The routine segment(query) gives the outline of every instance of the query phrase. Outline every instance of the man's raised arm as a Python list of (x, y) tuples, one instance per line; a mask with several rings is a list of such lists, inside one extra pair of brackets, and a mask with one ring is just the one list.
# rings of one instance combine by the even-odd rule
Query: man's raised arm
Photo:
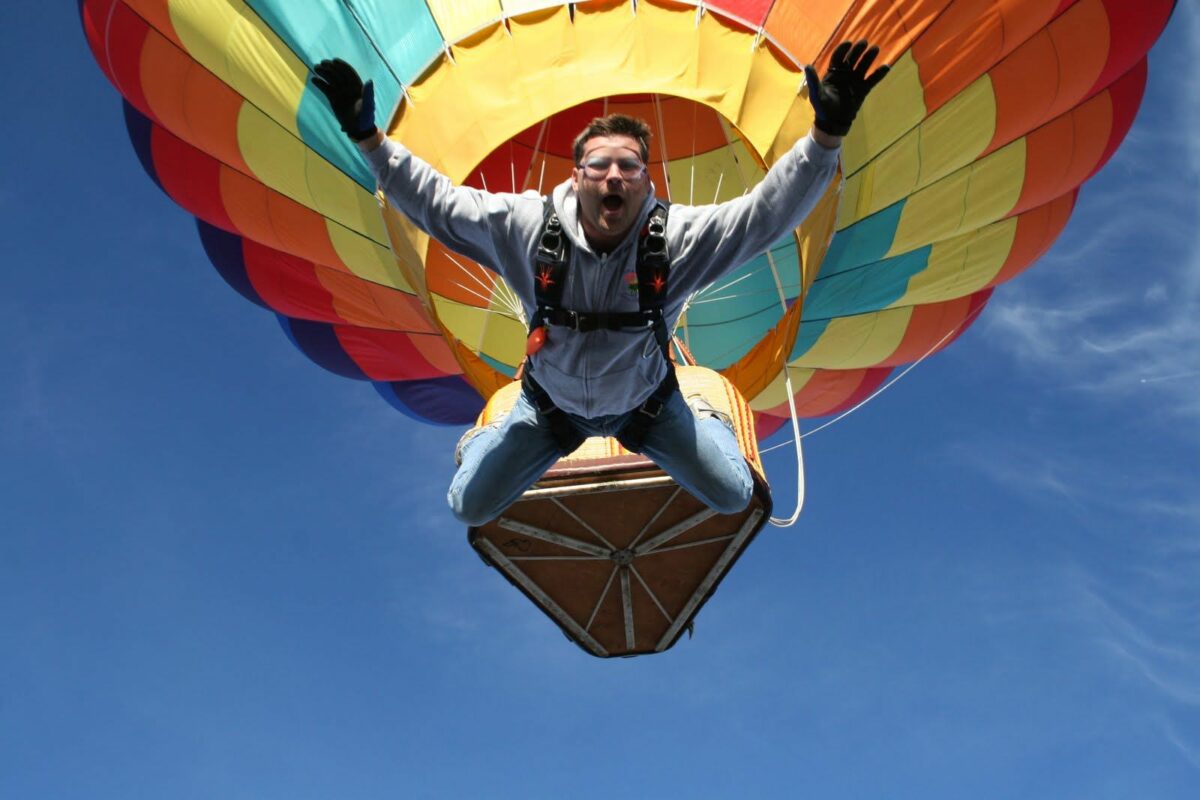
[[(375, 121), (374, 83), (369, 80), (364, 83), (353, 67), (341, 59), (328, 59), (315, 65), (313, 83), (327, 98), (332, 112), (347, 136), (356, 143), (390, 202), (422, 230), (449, 248), (502, 273), (512, 258), (504, 258), (524, 246), (519, 234), (526, 228), (537, 229), (542, 219), (541, 201), (510, 194), (495, 194), (467, 186), (459, 186), (396, 142), (389, 143)], [(521, 205), (520, 226), (513, 226), (513, 212)], [(523, 251), (516, 260), (524, 264)]]

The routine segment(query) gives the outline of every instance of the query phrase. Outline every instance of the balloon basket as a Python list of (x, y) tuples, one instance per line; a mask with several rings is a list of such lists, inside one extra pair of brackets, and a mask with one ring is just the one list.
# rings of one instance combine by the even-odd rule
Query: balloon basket
[[(715, 372), (693, 367), (678, 368), (685, 393), (701, 390), (714, 408), (731, 414), (756, 485), (749, 507), (735, 514), (718, 514), (686, 491), (647, 458), (626, 452), (612, 439), (595, 437), (558, 463), (499, 518), (469, 530), (468, 539), (475, 551), (555, 622), (569, 639), (595, 657), (634, 656), (662, 652), (673, 646), (685, 632), (691, 633), (695, 617), (769, 518), (772, 505), (770, 490), (761, 473), (748, 410), (737, 391)], [(515, 385), (501, 391), (513, 395), (498, 402), (507, 409), (519, 389)], [(489, 402), (480, 423), (497, 412)]]

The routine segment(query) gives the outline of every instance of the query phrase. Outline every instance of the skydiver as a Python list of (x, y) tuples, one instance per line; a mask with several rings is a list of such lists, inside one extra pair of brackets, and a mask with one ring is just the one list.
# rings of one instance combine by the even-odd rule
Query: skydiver
[[(533, 320), (522, 391), (512, 411), (501, 420), (465, 434), (455, 453), (460, 465), (447, 494), (452, 513), (465, 524), (481, 525), (502, 513), (557, 460), (588, 435), (612, 436), (653, 460), (684, 488), (722, 514), (745, 509), (753, 493), (752, 478), (728, 419), (696, 394), (685, 401), (675, 380), (661, 331), (672, 331), (688, 296), (745, 263), (794, 230), (813, 208), (835, 174), (842, 140), (870, 90), (888, 73), (887, 65), (869, 72), (879, 50), (863, 41), (839, 44), (822, 79), (811, 65), (804, 70), (815, 117), (813, 129), (772, 166), (760, 183), (742, 197), (710, 206), (670, 205), (665, 214), (665, 244), (670, 266), (655, 325), (626, 326), (630, 316), (646, 310), (634, 288), (648, 223), (662, 214), (648, 171), (650, 129), (643, 120), (616, 114), (594, 120), (575, 139), (572, 177), (553, 189), (549, 201), (535, 193), (493, 193), (455, 185), (376, 126), (373, 85), (340, 58), (315, 65), (313, 83), (324, 93), (341, 128), (356, 143), (390, 202), (441, 244), (499, 272), (519, 298), (528, 319)], [(549, 273), (536, 273), (550, 258), (540, 249), (552, 210), (567, 244), (562, 294), (546, 306)]]

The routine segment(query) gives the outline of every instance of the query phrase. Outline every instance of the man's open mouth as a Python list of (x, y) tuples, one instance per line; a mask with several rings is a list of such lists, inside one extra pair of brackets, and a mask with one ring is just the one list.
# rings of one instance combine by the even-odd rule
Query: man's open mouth
[(608, 211), (618, 211), (624, 206), (624, 199), (619, 195), (614, 194), (604, 195), (601, 202), (604, 209)]

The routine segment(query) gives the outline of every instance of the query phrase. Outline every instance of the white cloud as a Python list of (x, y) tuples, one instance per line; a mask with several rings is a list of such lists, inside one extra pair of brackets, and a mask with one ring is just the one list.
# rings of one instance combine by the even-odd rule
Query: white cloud
[(1162, 282), (1157, 282), (1147, 287), (1143, 297), (1143, 302), (1147, 304), (1167, 304), (1170, 298), (1168, 286)]
[(1169, 717), (1164, 716), (1159, 719), (1165, 737), (1193, 767), (1200, 770), (1200, 742), (1193, 742), (1188, 740)]
[(1014, 357), (1020, 369), (1054, 376), (1055, 382), (1106, 402), (1152, 407), (1175, 425), (1183, 418), (1193, 436), (1200, 435), (1200, 374), (1200, 191), (1200, 105), (1189, 99), (1200, 96), (1200, 77), (1186, 60), (1200, 50), (1200, 13), (1181, 5), (1173, 23), (1186, 28), (1189, 47), (1165, 52), (1151, 63), (1151, 84), (1179, 83), (1177, 90), (1148, 96), (1139, 116), (1143, 124), (1130, 133), (1118, 154), (1100, 175), (1082, 188), (1077, 210), (1063, 237), (1029, 274), (1000, 289), (981, 321), (989, 339)]
[[(1186, 101), (1180, 104), (1185, 123), (1179, 126), (1190, 138), (1186, 153), (1189, 158), (1189, 165), (1193, 173), (1200, 172), (1200, 142), (1196, 141), (1195, 134), (1200, 124), (1200, 105), (1193, 101), (1200, 96), (1200, 75), (1187, 64), (1170, 65), (1175, 69), (1174, 75), (1182, 78), (1182, 96)], [(1200, 49), (1200, 12), (1193, 3), (1182, 3), (1176, 6), (1173, 23), (1186, 29), (1187, 48), (1192, 58)]]
[[(1053, 374), (1062, 385), (1112, 401), (1152, 402), (1177, 416), (1200, 420), (1200, 235), (1200, 206), (1192, 202), (1180, 204), (1164, 218), (1159, 210), (1133, 212), (1125, 222), (1093, 237), (1065, 236), (1063, 246), (1038, 267), (1061, 273), (1036, 280), (1020, 280), (1000, 290), (982, 321), (989, 339), (1014, 357), (1020, 369)], [(1143, 242), (1149, 234), (1157, 239), (1154, 252), (1166, 254), (1154, 265), (1135, 264), (1140, 252), (1099, 260), (1104, 252), (1119, 252), (1123, 243)], [(1142, 288), (1133, 269), (1152, 270), (1153, 280)]]
[[(1158, 533), (1139, 532), (1137, 538), (1131, 535), (1125, 563), (1116, 563), (1101, 551), (1109, 548), (1075, 549), (1067, 560), (1022, 564), (1014, 572), (995, 568), (980, 576), (975, 596), (990, 626), (1048, 626), (1059, 631), (1058, 640), (1072, 653), (1071, 642), (1083, 648), (1076, 668), (1083, 682), (1098, 673), (1108, 673), (1103, 682), (1109, 691), (1124, 697), (1126, 724), (1144, 723), (1148, 730), (1158, 730), (1166, 741), (1193, 765), (1200, 766), (1200, 741), (1195, 740), (1195, 727), (1176, 723), (1195, 719), (1200, 710), (1200, 633), (1196, 621), (1200, 606), (1194, 588), (1200, 581), (1200, 558), (1197, 553), (1183, 559), (1155, 543)], [(1135, 538), (1151, 540), (1145, 548), (1132, 543)]]
[(35, 326), (25, 308), (7, 303), (0, 307), (0, 316), (6, 321), (5, 334), (11, 349), (6, 354), (10, 377), (7, 387), (0, 387), (0, 398), (6, 403), (6, 413), (0, 427), (0, 446), (15, 452), (23, 448), (31, 447), (41, 454), (55, 460), (61, 480), (73, 486), (87, 485), (86, 470), (78, 456), (80, 443), (91, 440), (97, 434), (81, 421), (72, 399), (64, 399), (59, 376), (78, 366), (62, 330), (52, 326)]
[(968, 466), (1030, 502), (1057, 508), (1066, 508), (1083, 519), (1099, 513), (1111, 520), (1117, 517), (1148, 521), (1177, 532), (1176, 546), (1181, 553), (1200, 546), (1200, 500), (1195, 499), (1196, 477), (1190, 473), (1172, 470), (1130, 470), (1126, 464), (1109, 461), (1090, 441), (1056, 440), (1051, 449), (1039, 438), (980, 434), (978, 438), (950, 448), (949, 453), (955, 460)]
[[(993, 446), (965, 448), (959, 455), (996, 480), (1031, 501), (1078, 518), (1079, 522), (1062, 533), (1062, 560), (1049, 559), (1040, 566), (1023, 566), (1021, 582), (1003, 574), (993, 576), (979, 596), (993, 620), (1050, 618), (1074, 630), (1097, 654), (1092, 666), (1114, 669), (1127, 685), (1146, 698), (1136, 706), (1188, 762), (1200, 766), (1200, 742), (1189, 739), (1175, 721), (1200, 714), (1200, 580), (1200, 500), (1194, 499), (1195, 476), (1170, 473), (1130, 474), (1109, 463), (1087, 457), (1087, 450), (1056, 449), (1049, 453), (1023, 439), (993, 442)], [(1040, 590), (1029, 592), (1029, 575), (1041, 574)], [(1010, 584), (1023, 582), (1027, 590), (1013, 594)]]

